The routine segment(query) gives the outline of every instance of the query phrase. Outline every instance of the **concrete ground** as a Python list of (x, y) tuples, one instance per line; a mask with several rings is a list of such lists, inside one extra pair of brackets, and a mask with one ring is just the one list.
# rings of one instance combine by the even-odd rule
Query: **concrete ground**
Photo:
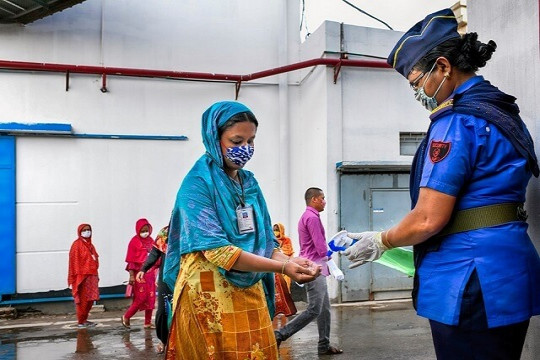
[[(158, 343), (154, 330), (142, 330), (143, 316), (137, 316), (132, 319), (132, 329), (128, 331), (123, 328), (120, 322), (121, 310), (108, 311), (92, 313), (89, 319), (97, 323), (96, 327), (78, 331), (73, 315), (24, 316), (14, 320), (0, 320), (0, 359), (48, 360), (71, 359), (163, 359), (162, 355), (156, 354), (155, 348)], [(345, 354), (334, 356), (318, 356), (316, 352), (317, 332), (316, 323), (312, 323), (280, 346), (281, 360), (330, 359), (348, 360), (353, 359), (371, 359), (375, 360), (388, 359), (435, 359), (428, 322), (416, 315), (409, 301), (381, 301), (339, 305), (334, 305), (332, 309), (332, 343), (343, 349)], [(530, 329), (523, 354), (522, 360), (540, 359), (540, 317), (532, 318)], [(299, 303), (299, 311), (304, 307)]]

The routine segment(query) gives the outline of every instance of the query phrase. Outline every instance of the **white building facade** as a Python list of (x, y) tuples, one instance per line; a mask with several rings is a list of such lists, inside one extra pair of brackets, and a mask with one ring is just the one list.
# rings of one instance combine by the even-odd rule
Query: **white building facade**
[[(205, 109), (216, 101), (236, 99), (236, 83), (189, 81), (141, 77), (107, 76), (105, 92), (100, 91), (104, 84), (100, 75), (6, 70), (0, 73), (0, 96), (5, 100), (0, 123), (71, 124), (70, 136), (4, 135), (0, 138), (13, 143), (14, 187), (8, 187), (13, 194), (14, 230), (3, 239), (14, 261), (1, 271), (9, 276), (0, 293), (7, 299), (16, 295), (66, 289), (68, 252), (80, 223), (90, 223), (93, 228), (93, 241), (100, 255), (100, 288), (115, 287), (127, 280), (124, 260), (128, 242), (134, 234), (136, 219), (148, 218), (156, 232), (167, 223), (182, 178), (204, 151), (200, 135), (200, 118)], [(297, 222), (305, 208), (303, 193), (311, 185), (324, 189), (329, 204), (321, 216), (329, 236), (344, 227), (353, 231), (390, 226), (407, 208), (408, 170), (413, 157), (402, 150), (406, 142), (428, 129), (428, 113), (417, 104), (406, 81), (395, 71), (383, 68), (320, 65), (240, 83), (238, 99), (252, 109), (259, 121), (255, 155), (246, 168), (254, 172), (266, 197), (273, 222), (283, 222), (298, 252)], [(90, 0), (26, 26), (0, 25), (0, 60), (223, 74), (247, 74), (313, 59), (347, 56), (349, 60), (383, 61), (402, 33), (326, 22), (302, 44), (299, 38), (299, 1), (191, 1), (154, 3), (140, 0)], [(386, 294), (380, 298), (407, 296), (411, 281), (373, 267), (348, 272), (345, 286), (331, 282), (331, 297), (335, 302), (371, 299), (374, 293)], [(530, 85), (529, 92), (518, 93), (529, 100), (519, 102), (524, 111), (529, 104), (535, 113), (524, 113), (524, 119), (539, 142), (535, 121), (539, 106), (534, 103), (535, 86)], [(529, 39), (538, 56), (538, 37)], [(503, 76), (497, 71), (489, 77), (496, 83)], [(471, 28), (475, 20), (473, 7), (468, 18)], [(373, 278), (384, 279), (373, 288)], [(87, 138), (83, 134), (102, 135)]]

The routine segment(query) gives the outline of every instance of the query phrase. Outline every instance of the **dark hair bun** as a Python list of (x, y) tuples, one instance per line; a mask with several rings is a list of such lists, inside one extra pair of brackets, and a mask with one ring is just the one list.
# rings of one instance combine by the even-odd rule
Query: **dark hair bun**
[(491, 40), (486, 44), (481, 42), (477, 40), (478, 34), (473, 32), (465, 34), (462, 38), (461, 53), (466, 63), (470, 64), (470, 70), (475, 71), (480, 68), (485, 66), (487, 61), (491, 59), (491, 57), (497, 46), (495, 42)]

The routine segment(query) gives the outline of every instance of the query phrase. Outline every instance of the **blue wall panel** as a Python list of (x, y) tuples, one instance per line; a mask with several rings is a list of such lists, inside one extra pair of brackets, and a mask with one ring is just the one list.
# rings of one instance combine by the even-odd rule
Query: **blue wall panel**
[(9, 294), (14, 294), (16, 290), (16, 218), (15, 195), (15, 137), (11, 136), (0, 136), (0, 235), (0, 254), (2, 254), (0, 265), (0, 295)]

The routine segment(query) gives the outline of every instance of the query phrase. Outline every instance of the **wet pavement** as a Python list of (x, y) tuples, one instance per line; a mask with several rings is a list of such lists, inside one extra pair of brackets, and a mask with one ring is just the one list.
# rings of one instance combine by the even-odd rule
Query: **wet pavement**
[[(435, 359), (428, 322), (416, 315), (409, 301), (388, 301), (338, 305), (332, 306), (332, 319), (331, 342), (344, 350), (344, 354), (335, 356), (318, 356), (316, 350), (318, 336), (316, 323), (312, 323), (280, 346), (281, 360), (328, 359), (339, 359), (343, 360), (358, 359)], [(0, 320), (0, 359), (49, 360), (70, 359), (163, 359), (163, 356), (156, 353), (156, 347), (159, 343), (154, 330), (143, 330), (143, 317), (133, 317), (131, 330), (124, 329), (120, 322), (121, 311), (107, 312), (92, 314), (90, 320), (95, 321), (97, 326), (86, 329), (77, 329), (73, 316), (43, 316), (10, 320)], [(540, 359), (540, 319), (537, 317), (532, 320), (522, 359), (527, 360)], [(303, 309), (300, 303), (299, 310)]]

